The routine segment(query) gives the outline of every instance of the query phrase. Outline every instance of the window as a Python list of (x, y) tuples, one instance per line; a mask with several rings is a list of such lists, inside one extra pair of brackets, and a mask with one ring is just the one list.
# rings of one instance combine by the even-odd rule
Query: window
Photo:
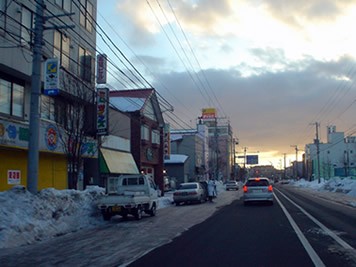
[(71, 0), (55, 0), (56, 5), (57, 5), (61, 8), (68, 12), (71, 12)]
[(150, 139), (149, 132), (150, 134), (149, 127), (145, 125), (142, 125), (141, 128), (141, 140), (145, 140), (149, 141)]
[(23, 117), (24, 107), (24, 87), (21, 85), (14, 83), (1, 79), (0, 80), (0, 113), (4, 113), (12, 116)]
[(87, 50), (81, 47), (79, 47), (79, 74), (80, 76), (84, 81), (91, 82), (92, 74), (93, 58), (90, 52)]
[(41, 95), (41, 118), (50, 120), (54, 121), (55, 119), (55, 110), (54, 99), (50, 97), (43, 95)]
[(155, 144), (160, 144), (160, 132), (157, 130), (153, 130), (152, 133), (152, 143)]
[(80, 24), (84, 27), (90, 32), (92, 32), (93, 16), (93, 5), (87, 0), (80, 0)]
[(69, 65), (70, 59), (69, 60), (70, 46), (70, 40), (65, 34), (55, 30), (54, 35), (54, 56), (58, 58), (60, 61), (60, 65), (68, 69), (69, 69)]
[(34, 22), (33, 13), (28, 9), (23, 7), (21, 13), (21, 43), (26, 46), (30, 47), (32, 42), (33, 36)]

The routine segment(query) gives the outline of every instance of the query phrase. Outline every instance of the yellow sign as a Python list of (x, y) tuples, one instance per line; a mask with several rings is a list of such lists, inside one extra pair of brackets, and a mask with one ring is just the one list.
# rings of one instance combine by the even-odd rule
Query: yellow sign
[(216, 109), (214, 108), (203, 108), (202, 111), (202, 117), (203, 119), (214, 118), (216, 117)]

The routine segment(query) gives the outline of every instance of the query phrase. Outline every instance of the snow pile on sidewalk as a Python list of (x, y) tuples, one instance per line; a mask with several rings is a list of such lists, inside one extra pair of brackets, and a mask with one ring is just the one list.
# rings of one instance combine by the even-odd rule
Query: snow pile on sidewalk
[[(36, 195), (29, 193), (24, 186), (15, 186), (11, 190), (0, 192), (0, 248), (7, 248), (19, 246), (32, 243), (68, 233), (77, 231), (81, 229), (88, 229), (108, 223), (102, 219), (100, 211), (96, 205), (98, 198), (105, 193), (105, 189), (97, 186), (92, 186), (83, 191), (73, 190), (58, 190), (51, 188), (42, 190)], [(166, 194), (169, 196), (160, 198), (159, 208), (163, 208), (172, 205), (172, 194)]]
[(335, 177), (328, 180), (326, 180), (322, 178), (320, 179), (320, 183), (316, 180), (310, 182), (303, 179), (298, 180), (291, 183), (292, 185), (300, 187), (304, 187), (319, 191), (336, 192), (345, 194), (349, 196), (356, 197), (356, 180), (349, 178), (345, 178)]

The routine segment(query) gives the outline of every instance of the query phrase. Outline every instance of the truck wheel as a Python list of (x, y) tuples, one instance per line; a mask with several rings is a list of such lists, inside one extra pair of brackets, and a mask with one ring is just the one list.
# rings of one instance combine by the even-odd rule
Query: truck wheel
[(137, 210), (134, 216), (136, 220), (141, 220), (142, 219), (142, 215), (143, 211), (141, 207), (137, 208)]
[(109, 221), (111, 218), (111, 214), (106, 212), (105, 212), (101, 215), (103, 215), (103, 219), (106, 221)]
[(154, 204), (153, 204), (149, 214), (153, 217), (154, 216), (156, 215), (157, 211), (156, 205)]

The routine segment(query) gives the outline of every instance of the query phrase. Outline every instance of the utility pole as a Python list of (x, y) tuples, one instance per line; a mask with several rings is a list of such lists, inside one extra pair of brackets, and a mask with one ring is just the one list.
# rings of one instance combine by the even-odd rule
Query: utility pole
[[(43, 34), (44, 30), (51, 29), (70, 28), (74, 28), (74, 26), (64, 26), (44, 27), (45, 20), (52, 17), (44, 17), (44, 11), (45, 7), (44, 0), (36, 0), (35, 24), (34, 31), (34, 39), (32, 67), (31, 86), (30, 109), (29, 132), (27, 175), (27, 185), (28, 191), (34, 194), (38, 191), (37, 184), (38, 186), (39, 162), (39, 142), (40, 120), (40, 115), (39, 104), (41, 93), (41, 77), (42, 55)], [(57, 15), (53, 17), (56, 17), (72, 15), (75, 13), (70, 13), (68, 14)]]
[(286, 177), (286, 153), (282, 154), (284, 155), (284, 178), (283, 178), (285, 181)]
[(36, 11), (35, 15), (34, 42), (33, 56), (32, 69), (31, 92), (30, 109), (29, 132), (28, 160), (27, 173), (27, 180), (28, 190), (33, 194), (37, 193), (38, 174), (39, 152), (39, 128), (40, 124), (39, 101), (41, 93), (41, 69), (42, 51), (42, 47), (44, 24), (44, 0), (37, 0)]
[(298, 175), (298, 163), (297, 165), (298, 159), (298, 150), (299, 152), (298, 147), (297, 145), (291, 145), (291, 147), (294, 147), (296, 152), (296, 156), (295, 165), (293, 170), (294, 174), (294, 178), (296, 179)]
[(320, 148), (319, 144), (320, 144), (319, 138), (319, 134), (318, 130), (320, 125), (318, 122), (315, 122), (316, 130), (316, 138), (314, 142), (315, 142), (317, 150), (317, 170), (318, 174), (317, 175), (318, 179), (318, 183), (320, 183)]

